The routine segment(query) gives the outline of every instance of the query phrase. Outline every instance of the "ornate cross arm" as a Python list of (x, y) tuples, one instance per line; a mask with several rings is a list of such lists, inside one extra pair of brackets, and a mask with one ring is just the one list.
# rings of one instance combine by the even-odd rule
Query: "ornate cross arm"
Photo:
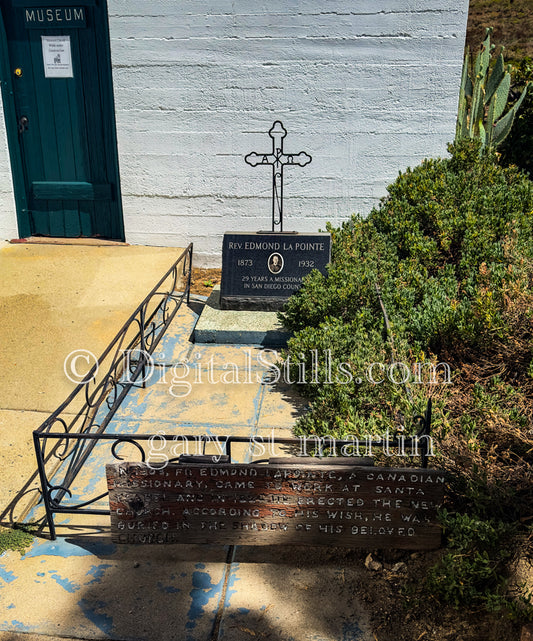
[(256, 166), (260, 164), (265, 164), (272, 165), (278, 162), (283, 165), (294, 165), (305, 166), (312, 161), (312, 157), (303, 151), (298, 154), (284, 154), (278, 157), (273, 154), (259, 154), (255, 152), (252, 152), (245, 157), (245, 162), (252, 166)]
[(283, 165), (289, 165), (293, 164), (301, 166), (305, 166), (312, 161), (312, 157), (307, 153), (302, 151), (298, 154), (294, 155), (289, 154), (285, 155), (281, 161)]
[(260, 154), (253, 152), (245, 156), (245, 162), (252, 166), (256, 166), (259, 164), (264, 164), (273, 165), (276, 161), (276, 157), (272, 154)]

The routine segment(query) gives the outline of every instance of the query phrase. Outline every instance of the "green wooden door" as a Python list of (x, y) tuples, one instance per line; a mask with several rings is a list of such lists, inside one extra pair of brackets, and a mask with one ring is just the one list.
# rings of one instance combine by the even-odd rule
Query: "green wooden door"
[(39, 235), (61, 237), (95, 237), (124, 240), (113, 100), (106, 0), (87, 0), (75, 3), (62, 1), (51, 3), (46, 0), (0, 0), (4, 25), (4, 48), (9, 63), (3, 65), (4, 104), (15, 190), (20, 236)]

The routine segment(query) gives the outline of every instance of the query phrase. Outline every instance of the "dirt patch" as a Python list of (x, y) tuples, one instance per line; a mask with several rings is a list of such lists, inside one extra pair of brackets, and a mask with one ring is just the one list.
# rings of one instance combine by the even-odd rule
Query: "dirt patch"
[[(531, 308), (530, 295), (510, 301), (506, 316), (514, 327), (513, 339), (504, 343), (495, 339), (486, 350), (467, 354), (445, 354), (442, 360), (449, 363), (454, 373), (454, 382), (446, 406), (446, 419), (448, 427), (436, 425), (434, 434), (437, 440), (437, 467), (456, 474), (459, 470), (468, 490), (461, 484), (450, 483), (447, 493), (447, 509), (473, 514), (480, 513), (484, 504), (491, 517), (511, 522), (515, 519), (527, 525), (533, 521), (531, 506), (531, 453), (533, 449), (533, 382), (527, 373), (531, 359), (531, 321), (525, 311)], [(444, 548), (428, 552), (374, 551), (369, 558), (364, 552), (354, 555), (354, 562), (365, 564), (368, 580), (353, 587), (362, 601), (367, 604), (375, 637), (379, 641), (519, 641), (521, 637), (521, 627), (512, 611), (489, 612), (480, 605), (468, 607), (463, 602), (454, 607), (438, 601), (425, 585), (425, 579), (432, 568), (446, 552)], [(533, 531), (525, 529), (510, 543), (512, 556), (505, 572), (509, 595), (533, 594)], [(478, 435), (469, 434), (458, 426), (464, 416), (477, 420)]]
[(206, 296), (210, 295), (214, 286), (220, 284), (221, 280), (221, 269), (217, 268), (205, 269), (207, 268), (193, 268), (191, 279), (191, 293)]
[(493, 34), (490, 40), (498, 46), (505, 46), (505, 59), (519, 59), (525, 56), (533, 57), (533, 15), (531, 0), (470, 0), (467, 33), (467, 43), (472, 51), (478, 51), (484, 36), (486, 27), (493, 27)]
[(486, 612), (445, 607), (423, 591), (422, 583), (430, 567), (435, 564), (443, 552), (439, 550), (430, 552), (410, 552), (390, 550), (370, 552), (366, 551), (354, 552), (351, 562), (365, 565), (366, 575), (361, 582), (351, 587), (370, 613), (371, 624), (376, 641), (517, 641), (520, 637), (520, 626), (501, 614), (491, 614)]

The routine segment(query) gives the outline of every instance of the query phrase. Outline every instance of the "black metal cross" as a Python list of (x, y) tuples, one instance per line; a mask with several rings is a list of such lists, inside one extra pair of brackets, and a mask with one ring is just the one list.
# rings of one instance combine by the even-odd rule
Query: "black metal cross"
[(296, 154), (285, 154), (283, 151), (283, 140), (287, 133), (281, 121), (275, 121), (269, 133), (272, 140), (272, 154), (259, 154), (255, 152), (248, 154), (245, 158), (246, 163), (252, 166), (263, 165), (272, 165), (273, 169), (272, 221), (272, 232), (283, 232), (283, 167), (286, 165), (298, 165), (302, 167), (310, 163), (312, 159), (310, 155), (303, 151)]

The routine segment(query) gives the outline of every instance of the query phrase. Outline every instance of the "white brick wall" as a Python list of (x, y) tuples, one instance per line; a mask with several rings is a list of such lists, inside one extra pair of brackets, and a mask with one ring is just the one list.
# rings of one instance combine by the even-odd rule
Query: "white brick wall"
[(2, 100), (0, 98), (0, 241), (5, 240), (10, 240), (19, 237), (17, 223), (10, 164)]
[[(275, 119), (282, 120), (288, 132), (285, 151), (306, 151), (314, 157), (310, 165), (285, 170), (285, 228), (316, 232), (328, 220), (338, 223), (356, 212), (367, 213), (402, 169), (418, 164), (424, 157), (442, 155), (453, 136), (469, 0), (149, 0), (108, 0), (121, 178), (127, 242), (182, 246), (193, 240), (197, 264), (219, 265), (223, 231), (269, 229), (271, 176), (270, 169), (245, 165), (244, 154), (271, 150), (271, 141), (267, 133)], [(0, 181), (6, 172), (1, 160)]]

